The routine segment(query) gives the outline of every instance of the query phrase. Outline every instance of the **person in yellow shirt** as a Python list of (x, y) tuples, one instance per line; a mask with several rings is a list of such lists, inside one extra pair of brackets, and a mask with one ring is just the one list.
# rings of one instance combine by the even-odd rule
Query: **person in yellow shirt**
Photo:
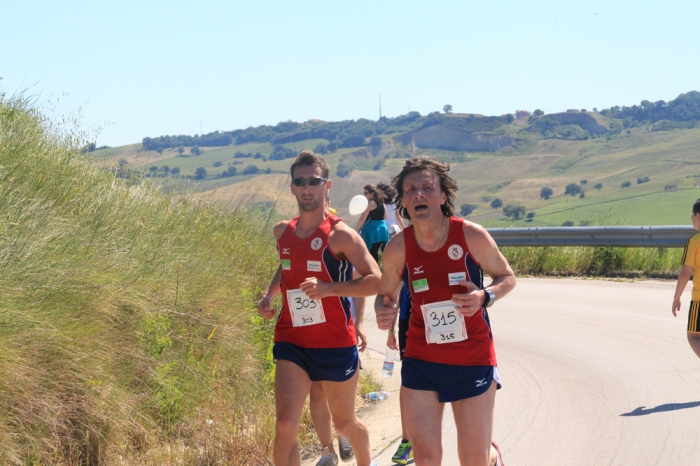
[(672, 307), (672, 312), (675, 317), (679, 311), (681, 305), (680, 298), (692, 274), (693, 277), (693, 284), (687, 330), (687, 338), (690, 345), (697, 356), (700, 357), (700, 240), (700, 198), (693, 205), (691, 217), (693, 228), (699, 232), (689, 238), (686, 244), (682, 260), (682, 267), (678, 279)]

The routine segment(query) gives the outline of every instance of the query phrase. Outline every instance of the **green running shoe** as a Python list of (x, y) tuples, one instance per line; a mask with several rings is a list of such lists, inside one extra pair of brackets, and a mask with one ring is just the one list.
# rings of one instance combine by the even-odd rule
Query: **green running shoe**
[(404, 439), (400, 444), (396, 452), (392, 458), (392, 462), (403, 465), (406, 465), (409, 461), (413, 459), (413, 455), (412, 446), (410, 441)]

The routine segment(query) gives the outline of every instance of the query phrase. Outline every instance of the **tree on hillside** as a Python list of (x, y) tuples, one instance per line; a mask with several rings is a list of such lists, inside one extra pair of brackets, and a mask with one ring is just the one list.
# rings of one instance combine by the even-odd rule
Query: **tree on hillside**
[(544, 113), (541, 109), (537, 109), (533, 111), (533, 116), (539, 117), (543, 115), (544, 115)]
[(154, 175), (159, 169), (159, 167), (155, 165), (154, 165), (150, 167), (149, 166), (149, 171)]
[(446, 104), (443, 108), (444, 113), (448, 114), (452, 112), (453, 109), (452, 105), (448, 104)]
[(508, 114), (505, 115), (505, 120), (507, 124), (509, 124), (513, 123), (513, 122), (515, 118), (514, 118), (513, 114), (508, 113)]
[(198, 156), (202, 154), (202, 152), (199, 146), (197, 145), (193, 146), (192, 146), (190, 150), (190, 153), (196, 156)]
[(541, 190), (540, 195), (540, 197), (546, 200), (547, 200), (553, 195), (553, 191), (551, 188), (547, 187), (543, 187)]
[(155, 149), (155, 150), (158, 154), (162, 154), (164, 150), (164, 148), (160, 146)]
[(565, 190), (565, 194), (568, 195), (575, 196), (580, 194), (582, 190), (582, 189), (579, 184), (571, 183), (566, 186)]
[(621, 184), (621, 188), (627, 188), (631, 186), (631, 182), (630, 181), (626, 181)]
[(594, 185), (594, 189), (598, 190), (598, 191), (602, 189), (603, 185), (602, 183), (598, 183)]
[(462, 217), (466, 217), (470, 215), (477, 207), (477, 205), (473, 204), (462, 204), (460, 209), (460, 213)]
[(492, 200), (490, 205), (493, 209), (497, 209), (501, 207), (502, 207), (503, 203), (501, 199), (500, 198), (496, 198)]
[(381, 137), (377, 136), (373, 136), (370, 140), (369, 145), (373, 147), (381, 147), (382, 145), (382, 141)]
[(518, 220), (525, 215), (525, 207), (521, 205), (515, 204), (509, 204), (503, 207), (503, 212), (506, 217), (516, 220)]
[(253, 164), (249, 164), (243, 171), (244, 176), (245, 175), (250, 174), (256, 174), (259, 172), (259, 168), (257, 165)]
[(180, 174), (180, 168), (176, 167), (173, 167), (170, 172), (172, 175), (176, 175)]
[(328, 153), (328, 149), (326, 143), (321, 142), (315, 147), (314, 151), (315, 153), (323, 155)]
[(184, 152), (185, 151), (184, 146), (181, 145), (177, 147), (177, 151), (180, 156), (182, 156)]
[(206, 169), (202, 167), (198, 167), (195, 171), (195, 179), (200, 180), (201, 180), (205, 179), (207, 175), (207, 171)]
[(583, 185), (587, 184), (588, 183), (587, 179), (582, 179), (581, 181), (580, 179), (580, 184)]
[(528, 212), (526, 216), (528, 222), (532, 222), (536, 214), (534, 213), (536, 212)]

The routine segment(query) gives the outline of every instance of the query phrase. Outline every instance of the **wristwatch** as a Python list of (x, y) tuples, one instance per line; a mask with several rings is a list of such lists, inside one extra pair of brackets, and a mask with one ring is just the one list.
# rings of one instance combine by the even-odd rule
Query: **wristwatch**
[(485, 293), (485, 300), (483, 304), (483, 307), (487, 308), (493, 305), (496, 300), (496, 298), (495, 294), (491, 289), (487, 288), (482, 288)]

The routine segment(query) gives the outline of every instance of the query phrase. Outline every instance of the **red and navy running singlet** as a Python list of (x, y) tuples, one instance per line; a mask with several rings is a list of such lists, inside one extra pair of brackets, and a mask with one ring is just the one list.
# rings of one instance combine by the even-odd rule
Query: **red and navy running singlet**
[(330, 214), (319, 226), (315, 232), (305, 239), (298, 238), (294, 231), (300, 217), (292, 219), (279, 239), (277, 243), (282, 269), (281, 289), (283, 298), (283, 307), (276, 324), (274, 341), (290, 343), (305, 348), (342, 348), (355, 346), (357, 342), (353, 320), (351, 316), (349, 299), (344, 297), (327, 297), (322, 299), (323, 312), (326, 321), (320, 324), (294, 327), (287, 297), (287, 291), (298, 289), (301, 283), (310, 277), (316, 277), (319, 281), (330, 282), (348, 281), (352, 279), (353, 267), (349, 261), (338, 259), (328, 247), (328, 237), (333, 227), (343, 220)]
[(453, 294), (466, 292), (466, 288), (457, 284), (450, 285), (450, 281), (456, 282), (455, 277), (464, 276), (479, 288), (483, 288), (483, 273), (479, 265), (470, 253), (464, 234), (464, 220), (451, 216), (448, 237), (443, 247), (433, 253), (422, 250), (416, 241), (413, 226), (403, 229), (405, 248), (405, 263), (403, 271), (403, 280), (408, 286), (408, 309), (410, 309), (410, 319), (405, 352), (405, 357), (438, 363), (467, 366), (476, 365), (497, 366), (494, 344), (487, 311), (484, 307), (471, 317), (465, 317), (468, 338), (462, 341), (442, 344), (427, 344), (424, 319), (421, 305), (451, 300)]

